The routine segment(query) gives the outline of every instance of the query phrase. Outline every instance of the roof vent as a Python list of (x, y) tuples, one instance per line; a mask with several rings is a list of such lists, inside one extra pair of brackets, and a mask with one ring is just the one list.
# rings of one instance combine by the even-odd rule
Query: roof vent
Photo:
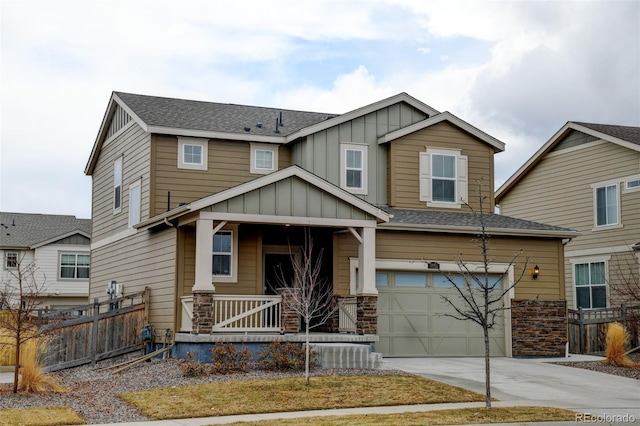
[(245, 125), (244, 130), (245, 132), (249, 132), (251, 129), (250, 127), (246, 126)]
[(276, 120), (274, 133), (278, 134), (280, 133), (279, 128), (279, 121), (277, 116), (276, 119)]
[(263, 126), (264, 125), (260, 122), (259, 121), (256, 125), (257, 128), (262, 128)]
[(325, 119), (326, 120), (328, 120), (334, 118), (334, 116), (332, 115), (327, 115)]
[(283, 127), (284, 126), (282, 118), (282, 111), (280, 111), (279, 114), (279, 124), (278, 122), (279, 127)]

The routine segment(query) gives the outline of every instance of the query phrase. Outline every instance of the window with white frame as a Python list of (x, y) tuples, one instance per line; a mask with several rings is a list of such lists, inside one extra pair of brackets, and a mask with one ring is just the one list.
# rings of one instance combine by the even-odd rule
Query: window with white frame
[(113, 195), (113, 209), (114, 213), (118, 213), (121, 211), (122, 203), (122, 189), (123, 167), (123, 161), (122, 157), (120, 157), (114, 161)]
[(89, 278), (90, 262), (90, 255), (86, 254), (70, 253), (62, 253), (60, 256), (60, 279), (79, 279), (85, 280)]
[(595, 227), (604, 227), (619, 224), (619, 216), (618, 183), (613, 184), (597, 185), (593, 185), (594, 193), (594, 205)]
[(133, 226), (139, 223), (141, 219), (141, 180), (139, 180), (129, 186), (129, 227)]
[(628, 191), (640, 191), (640, 177), (638, 178), (633, 178), (629, 180), (626, 181), (625, 186), (625, 190)]
[(201, 170), (207, 171), (208, 167), (208, 140), (198, 138), (182, 137), (178, 137), (178, 162), (177, 167), (182, 169)]
[(605, 261), (592, 261), (594, 262), (574, 263), (574, 281), (576, 300), (576, 307), (585, 309), (602, 308), (607, 307), (606, 265)]
[(341, 144), (341, 187), (350, 192), (356, 194), (367, 194), (367, 145), (351, 144)]
[(429, 207), (459, 208), (467, 199), (467, 156), (462, 155), (460, 150), (456, 150), (433, 148), (427, 148), (426, 152), (420, 152), (419, 163), (419, 181), (420, 201), (426, 201)]
[(5, 268), (8, 269), (13, 269), (17, 268), (18, 264), (18, 253), (16, 252), (6, 252), (5, 257)]
[(213, 237), (213, 277), (231, 277), (233, 274), (233, 231), (218, 231)]
[(254, 143), (250, 143), (250, 173), (257, 174), (267, 174), (277, 170), (278, 156), (278, 146), (268, 144)]

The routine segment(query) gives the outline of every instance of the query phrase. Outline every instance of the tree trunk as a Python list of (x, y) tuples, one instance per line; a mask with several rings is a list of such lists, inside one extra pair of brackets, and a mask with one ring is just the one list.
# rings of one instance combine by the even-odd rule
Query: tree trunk
[(491, 396), (490, 373), (490, 350), (489, 329), (485, 324), (484, 329), (485, 357), (485, 384), (486, 388), (485, 393), (486, 397), (485, 399), (486, 409), (489, 410), (491, 409)]
[(309, 320), (305, 319), (306, 328), (305, 333), (305, 341), (306, 345), (305, 350), (305, 384), (308, 385), (310, 384), (310, 375), (309, 370), (310, 370), (309, 366), (310, 362), (309, 331)]
[(21, 346), (20, 342), (21, 342), (20, 328), (18, 326), (18, 331), (16, 337), (15, 361), (14, 367), (14, 371), (13, 394), (17, 393), (19, 377), (20, 357), (20, 350)]

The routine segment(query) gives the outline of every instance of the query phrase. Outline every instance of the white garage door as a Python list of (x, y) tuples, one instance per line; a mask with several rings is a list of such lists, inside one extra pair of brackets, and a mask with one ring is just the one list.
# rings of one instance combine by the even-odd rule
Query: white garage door
[[(462, 321), (442, 315), (456, 311), (440, 296), (447, 295), (452, 300), (458, 301), (457, 292), (450, 282), (442, 274), (436, 273), (385, 271), (378, 271), (376, 277), (378, 292), (378, 332), (380, 340), (376, 346), (376, 351), (391, 357), (412, 356), (484, 356), (484, 341), (482, 327), (471, 321)], [(505, 356), (505, 333), (503, 321), (504, 316), (500, 316), (497, 327), (490, 330), (491, 356)], [(491, 282), (499, 280), (501, 276), (490, 276)], [(453, 277), (458, 282), (462, 282), (462, 277)]]

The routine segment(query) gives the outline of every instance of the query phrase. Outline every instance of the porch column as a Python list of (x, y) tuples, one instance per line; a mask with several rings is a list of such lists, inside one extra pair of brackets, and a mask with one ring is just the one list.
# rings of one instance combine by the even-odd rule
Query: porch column
[(357, 295), (377, 295), (378, 293), (375, 283), (376, 243), (375, 239), (376, 235), (376, 229), (372, 227), (370, 228), (362, 228), (360, 233), (361, 239), (359, 247), (358, 280), (356, 291)]
[(212, 282), (213, 230), (213, 221), (206, 219), (198, 219), (196, 222), (196, 242), (195, 265), (195, 282), (192, 288), (193, 296), (193, 307), (192, 330), (192, 334), (211, 334), (213, 323), (213, 308), (212, 299), (215, 289)]

